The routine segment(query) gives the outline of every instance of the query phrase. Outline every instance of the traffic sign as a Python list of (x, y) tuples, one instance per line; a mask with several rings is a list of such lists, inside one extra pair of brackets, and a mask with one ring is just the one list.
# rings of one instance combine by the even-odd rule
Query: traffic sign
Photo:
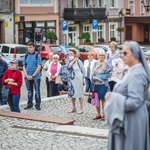
[(98, 28), (98, 19), (92, 19), (92, 28), (93, 32), (97, 32)]
[(65, 34), (68, 30), (68, 21), (67, 20), (63, 20), (62, 23), (62, 30)]

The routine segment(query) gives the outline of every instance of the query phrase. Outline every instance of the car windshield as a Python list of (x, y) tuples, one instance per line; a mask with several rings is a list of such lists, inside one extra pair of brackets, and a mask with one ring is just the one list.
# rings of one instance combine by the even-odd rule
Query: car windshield
[(142, 52), (147, 52), (147, 48), (143, 47), (140, 48), (144, 51)]
[(81, 52), (89, 52), (91, 48), (89, 47), (83, 46), (79, 46), (75, 48)]
[(62, 51), (60, 47), (58, 46), (50, 46), (50, 49), (54, 51), (55, 52), (61, 52)]
[(102, 50), (104, 50), (102, 48), (98, 47), (97, 47), (93, 49), (95, 50), (94, 51), (97, 53)]

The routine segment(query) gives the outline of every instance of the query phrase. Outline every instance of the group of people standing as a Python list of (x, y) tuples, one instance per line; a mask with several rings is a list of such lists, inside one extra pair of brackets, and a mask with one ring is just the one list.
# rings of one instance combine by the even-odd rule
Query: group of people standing
[[(65, 64), (61, 65), (59, 62), (59, 55), (51, 53), (49, 55), (49, 59), (45, 64), (43, 68), (46, 72), (47, 97), (55, 96), (61, 94), (61, 91), (66, 90), (68, 91), (68, 96), (71, 100), (72, 104), (72, 108), (67, 112), (72, 113), (77, 112), (78, 114), (82, 114), (84, 110), (83, 109), (84, 81), (86, 86), (85, 91), (88, 92), (93, 92), (93, 90), (98, 94), (98, 98), (103, 104), (97, 107), (96, 106), (97, 115), (92, 119), (100, 119), (105, 120), (109, 127), (108, 150), (149, 150), (149, 119), (150, 117), (146, 105), (146, 101), (150, 100), (149, 86), (150, 84), (150, 52), (147, 52), (147, 61), (138, 43), (133, 41), (125, 42), (123, 46), (122, 54), (117, 53), (117, 42), (110, 42), (110, 52), (106, 54), (104, 50), (100, 50), (97, 55), (97, 60), (93, 59), (93, 54), (89, 52), (88, 55), (88, 59), (83, 62), (79, 59), (79, 53), (74, 49), (70, 49), (68, 58), (65, 59)], [(41, 108), (41, 96), (40, 92), (41, 70), (41, 65), (42, 63), (41, 56), (35, 52), (35, 48), (34, 43), (30, 42), (28, 44), (28, 52), (23, 61), (23, 67), (24, 77), (28, 94), (28, 101), (25, 109), (29, 109), (33, 107), (33, 95), (35, 89), (35, 108), (39, 111)], [(20, 112), (19, 104), (20, 98), (20, 91), (23, 80), (22, 79), (22, 74), (18, 67), (16, 58), (10, 62), (9, 70), (6, 63), (2, 60), (0, 54), (0, 76), (1, 82), (0, 91), (2, 87), (2, 84), (10, 88), (10, 95), (8, 102), (11, 111)], [(76, 107), (76, 99), (78, 97), (80, 106), (78, 111)], [(3, 102), (1, 99), (1, 105)], [(100, 110), (102, 105), (102, 111)]]

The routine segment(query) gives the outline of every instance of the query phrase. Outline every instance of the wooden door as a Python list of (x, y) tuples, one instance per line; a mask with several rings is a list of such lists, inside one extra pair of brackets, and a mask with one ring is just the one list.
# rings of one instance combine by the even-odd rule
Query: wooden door
[(126, 39), (124, 40), (132, 40), (132, 26), (126, 26)]
[(149, 25), (144, 25), (144, 42), (149, 42)]

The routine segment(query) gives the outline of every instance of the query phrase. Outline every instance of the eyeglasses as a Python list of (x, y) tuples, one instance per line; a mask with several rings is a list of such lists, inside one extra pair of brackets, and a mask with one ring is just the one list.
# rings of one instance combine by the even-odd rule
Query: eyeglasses
[(126, 52), (122, 52), (121, 54), (125, 56), (129, 53)]
[(52, 58), (55, 59), (59, 59), (57, 58)]

